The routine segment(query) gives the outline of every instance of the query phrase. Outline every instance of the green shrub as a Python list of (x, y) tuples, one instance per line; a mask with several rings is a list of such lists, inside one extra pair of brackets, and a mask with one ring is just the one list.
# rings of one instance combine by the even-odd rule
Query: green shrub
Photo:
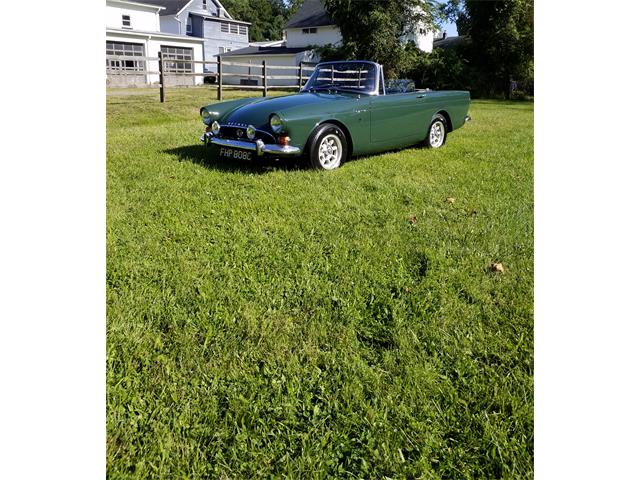
[(529, 95), (525, 92), (521, 90), (516, 89), (511, 92), (510, 100), (525, 100), (529, 99)]
[[(385, 69), (385, 74), (388, 80), (400, 78), (412, 79), (418, 89), (429, 88), (435, 90), (466, 90), (470, 91), (472, 98), (507, 98), (509, 90), (509, 85), (495, 75), (489, 74), (471, 61), (471, 45), (469, 41), (461, 41), (458, 45), (441, 48), (435, 48), (429, 54), (420, 50), (410, 41), (403, 49), (397, 62), (401, 69), (397, 73)], [(516, 89), (511, 93), (510, 99), (524, 100), (533, 96), (533, 61), (531, 61), (523, 71), (513, 72), (512, 79), (517, 85)], [(355, 59), (346, 48), (326, 46), (315, 48), (316, 52), (323, 61)]]

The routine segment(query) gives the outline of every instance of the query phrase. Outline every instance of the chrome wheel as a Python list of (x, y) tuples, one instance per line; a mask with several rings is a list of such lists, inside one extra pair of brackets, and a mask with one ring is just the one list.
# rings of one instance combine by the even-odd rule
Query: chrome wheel
[(437, 148), (443, 145), (446, 134), (446, 128), (443, 122), (439, 120), (437, 120), (432, 123), (429, 134), (429, 145), (433, 148)]
[(322, 168), (328, 170), (336, 168), (339, 166), (342, 158), (343, 150), (342, 143), (339, 137), (334, 134), (328, 134), (323, 138), (318, 147), (318, 158)]

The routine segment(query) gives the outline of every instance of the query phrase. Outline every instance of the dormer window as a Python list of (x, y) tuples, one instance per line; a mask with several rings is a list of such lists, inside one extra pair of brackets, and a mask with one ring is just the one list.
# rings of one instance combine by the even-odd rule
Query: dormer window
[(125, 29), (131, 29), (131, 22), (130, 15), (122, 15), (122, 28)]
[(202, 8), (203, 10), (207, 10), (207, 0), (202, 0)]
[(303, 28), (302, 31), (303, 34), (313, 34), (317, 33), (317, 28), (313, 27), (315, 28)]
[(192, 25), (190, 16), (187, 20), (186, 27), (186, 32), (188, 35), (192, 34)]

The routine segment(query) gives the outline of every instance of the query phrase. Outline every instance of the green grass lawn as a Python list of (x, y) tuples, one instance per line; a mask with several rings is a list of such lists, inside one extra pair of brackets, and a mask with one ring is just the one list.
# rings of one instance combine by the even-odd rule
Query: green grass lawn
[[(472, 122), (452, 133), (441, 150), (416, 148), (356, 159), (333, 172), (311, 171), (289, 163), (252, 164), (213, 160), (198, 140), (204, 128), (197, 114), (201, 105), (214, 102), (214, 89), (169, 90), (165, 105), (154, 95), (117, 95), (107, 97), (107, 471), (109, 478), (531, 478), (533, 467), (533, 104), (475, 100), (471, 108)], [(502, 262), (505, 273), (491, 272), (492, 262)]]

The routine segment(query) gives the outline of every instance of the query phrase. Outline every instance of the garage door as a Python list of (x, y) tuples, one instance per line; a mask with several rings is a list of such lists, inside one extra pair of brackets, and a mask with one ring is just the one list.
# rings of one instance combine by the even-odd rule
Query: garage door
[(136, 60), (135, 57), (144, 57), (144, 45), (132, 43), (124, 42), (106, 41), (106, 53), (107, 57), (111, 56), (130, 57), (125, 59), (106, 59), (107, 79), (109, 86), (118, 86), (137, 85), (145, 83), (145, 77), (144, 73), (136, 74), (136, 72), (145, 72), (145, 60)]
[(169, 59), (170, 61), (165, 62), (164, 67), (165, 80), (168, 85), (195, 85), (195, 77), (192, 75), (183, 75), (186, 73), (194, 73), (193, 63), (188, 61), (193, 59), (193, 49), (189, 48), (166, 46), (161, 46), (161, 50), (165, 59)]

